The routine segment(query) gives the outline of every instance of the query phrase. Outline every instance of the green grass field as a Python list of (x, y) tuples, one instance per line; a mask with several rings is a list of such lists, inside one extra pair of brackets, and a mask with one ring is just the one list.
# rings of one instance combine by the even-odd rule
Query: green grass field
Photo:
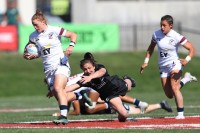
[[(4, 109), (27, 108), (57, 108), (57, 101), (53, 98), (50, 99), (46, 98), (47, 88), (43, 82), (44, 77), (42, 65), (41, 60), (39, 59), (28, 61), (22, 58), (22, 55), (11, 53), (0, 53), (0, 78), (1, 82), (0, 87), (0, 110)], [(137, 87), (127, 94), (150, 103), (155, 103), (159, 102), (164, 99), (168, 101), (173, 108), (174, 112), (172, 113), (167, 113), (162, 110), (158, 110), (144, 115), (132, 115), (129, 117), (151, 117), (172, 116), (176, 116), (176, 108), (175, 104), (174, 99), (169, 99), (165, 96), (161, 86), (157, 63), (157, 53), (155, 52), (153, 56), (150, 60), (149, 66), (142, 75), (139, 72), (141, 64), (143, 63), (145, 52), (122, 52), (118, 53), (94, 53), (94, 57), (96, 58), (97, 62), (105, 65), (111, 75), (117, 74), (118, 76), (128, 75), (135, 78), (137, 82)], [(22, 122), (33, 121), (50, 121), (56, 118), (51, 116), (56, 110), (52, 110), (50, 111), (17, 112), (13, 113), (9, 112), (0, 112), (0, 123)], [(199, 103), (200, 99), (199, 95), (200, 93), (199, 82), (193, 82), (186, 85), (182, 90), (184, 98), (185, 108), (185, 115), (199, 115), (200, 111)], [(119, 133), (126, 132), (142, 132), (147, 130), (131, 130), (125, 129), (121, 130), (113, 129), (114, 130), (108, 129), (101, 130), (91, 129), (0, 129), (0, 133), (7, 132), (11, 133), (14, 132), (61, 132), (80, 132), (84, 133), (95, 132), (111, 132), (111, 131)], [(200, 78), (200, 74), (199, 67), (200, 69), (199, 57), (195, 57), (184, 69), (185, 72), (189, 71), (199, 79)], [(82, 59), (83, 53), (74, 53), (70, 58), (70, 62), (72, 73), (72, 75), (81, 72), (79, 65), (79, 61)], [(116, 118), (116, 115), (82, 115), (78, 116), (68, 116), (69, 120), (82, 119)], [(150, 130), (150, 132), (187, 132), (184, 130)], [(186, 55), (182, 54), (180, 57), (185, 57)], [(195, 132), (198, 130), (191, 130), (191, 132)]]

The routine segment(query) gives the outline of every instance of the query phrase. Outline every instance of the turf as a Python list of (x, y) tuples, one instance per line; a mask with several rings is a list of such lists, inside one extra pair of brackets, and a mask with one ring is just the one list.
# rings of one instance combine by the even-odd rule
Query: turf
[[(57, 103), (54, 98), (50, 99), (46, 98), (47, 88), (43, 82), (44, 77), (41, 59), (39, 59), (28, 61), (22, 58), (22, 55), (14, 53), (0, 53), (0, 77), (1, 81), (0, 88), (0, 109), (13, 108), (57, 108)], [(139, 73), (140, 67), (144, 60), (145, 52), (121, 52), (117, 53), (94, 53), (94, 56), (98, 63), (104, 64), (107, 68), (110, 74), (112, 75), (116, 74), (120, 76), (128, 75), (136, 79), (137, 83), (137, 87), (127, 94), (140, 99), (146, 101), (150, 103), (155, 103), (159, 102), (164, 99), (167, 99), (170, 104), (173, 108), (174, 112), (170, 114), (160, 110), (144, 115), (147, 116), (153, 117), (168, 116), (172, 116), (176, 115), (176, 108), (175, 104), (174, 99), (169, 99), (165, 96), (161, 86), (158, 70), (157, 61), (157, 53), (154, 53), (153, 57), (150, 60), (149, 66), (142, 75)], [(11, 122), (36, 121), (51, 120), (55, 119), (51, 115), (55, 110), (53, 111), (23, 112), (19, 112), (13, 113), (10, 112), (6, 113), (0, 112), (0, 123)], [(199, 115), (199, 106), (200, 96), (199, 98), (200, 91), (199, 86), (199, 82), (194, 82), (186, 85), (182, 90), (184, 98), (185, 106), (185, 115)], [(1, 129), (0, 133), (1, 132), (55, 132), (53, 131), (60, 132), (91, 132), (109, 132), (112, 131), (108, 129), (102, 130), (70, 129), (58, 129), (54, 130), (50, 129)], [(73, 53), (69, 60), (71, 65), (72, 75), (81, 72), (79, 65), (80, 60), (83, 58), (83, 53)], [(199, 80), (200, 74), (199, 67), (200, 69), (199, 57), (195, 57), (184, 69), (184, 71), (188, 71), (195, 75)], [(115, 118), (117, 115), (81, 115), (79, 116), (69, 116), (69, 119), (82, 119)], [(116, 129), (112, 132), (130, 132), (130, 130), (116, 130)], [(145, 130), (131, 130), (131, 132), (142, 132)], [(134, 115), (130, 117), (144, 117), (141, 115)], [(178, 132), (178, 130), (171, 130), (168, 132)], [(180, 57), (185, 57), (185, 54), (181, 54)], [(156, 130), (156, 132), (161, 132), (160, 130)], [(164, 132), (169, 130), (161, 130)], [(184, 132), (184, 129), (179, 131)]]

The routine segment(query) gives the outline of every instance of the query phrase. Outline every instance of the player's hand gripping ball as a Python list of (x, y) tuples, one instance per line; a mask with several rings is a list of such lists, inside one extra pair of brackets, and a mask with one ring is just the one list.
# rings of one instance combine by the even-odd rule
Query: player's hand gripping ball
[(34, 44), (28, 44), (26, 47), (26, 52), (30, 54), (31, 55), (36, 56), (34, 57), (39, 57), (39, 52), (38, 47)]

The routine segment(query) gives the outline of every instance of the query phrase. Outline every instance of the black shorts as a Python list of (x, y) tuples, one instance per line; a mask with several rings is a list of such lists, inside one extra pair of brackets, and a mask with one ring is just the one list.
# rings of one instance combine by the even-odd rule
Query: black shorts
[(108, 85), (100, 89), (99, 93), (102, 100), (107, 101), (105, 102), (109, 102), (112, 98), (126, 95), (126, 94), (128, 90), (128, 88), (126, 82), (122, 79), (121, 79), (117, 76), (113, 76), (109, 77), (105, 80), (109, 80)]

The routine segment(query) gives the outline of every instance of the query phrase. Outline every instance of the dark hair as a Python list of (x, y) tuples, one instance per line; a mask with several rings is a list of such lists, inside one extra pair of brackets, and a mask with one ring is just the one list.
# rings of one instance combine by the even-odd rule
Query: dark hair
[(161, 20), (162, 21), (166, 20), (170, 25), (173, 25), (173, 17), (169, 15), (166, 15), (162, 17)]
[(84, 55), (84, 60), (83, 58), (80, 62), (80, 68), (82, 69), (84, 65), (84, 64), (89, 63), (90, 63), (94, 66), (96, 66), (96, 61), (93, 56), (90, 52), (86, 52)]

